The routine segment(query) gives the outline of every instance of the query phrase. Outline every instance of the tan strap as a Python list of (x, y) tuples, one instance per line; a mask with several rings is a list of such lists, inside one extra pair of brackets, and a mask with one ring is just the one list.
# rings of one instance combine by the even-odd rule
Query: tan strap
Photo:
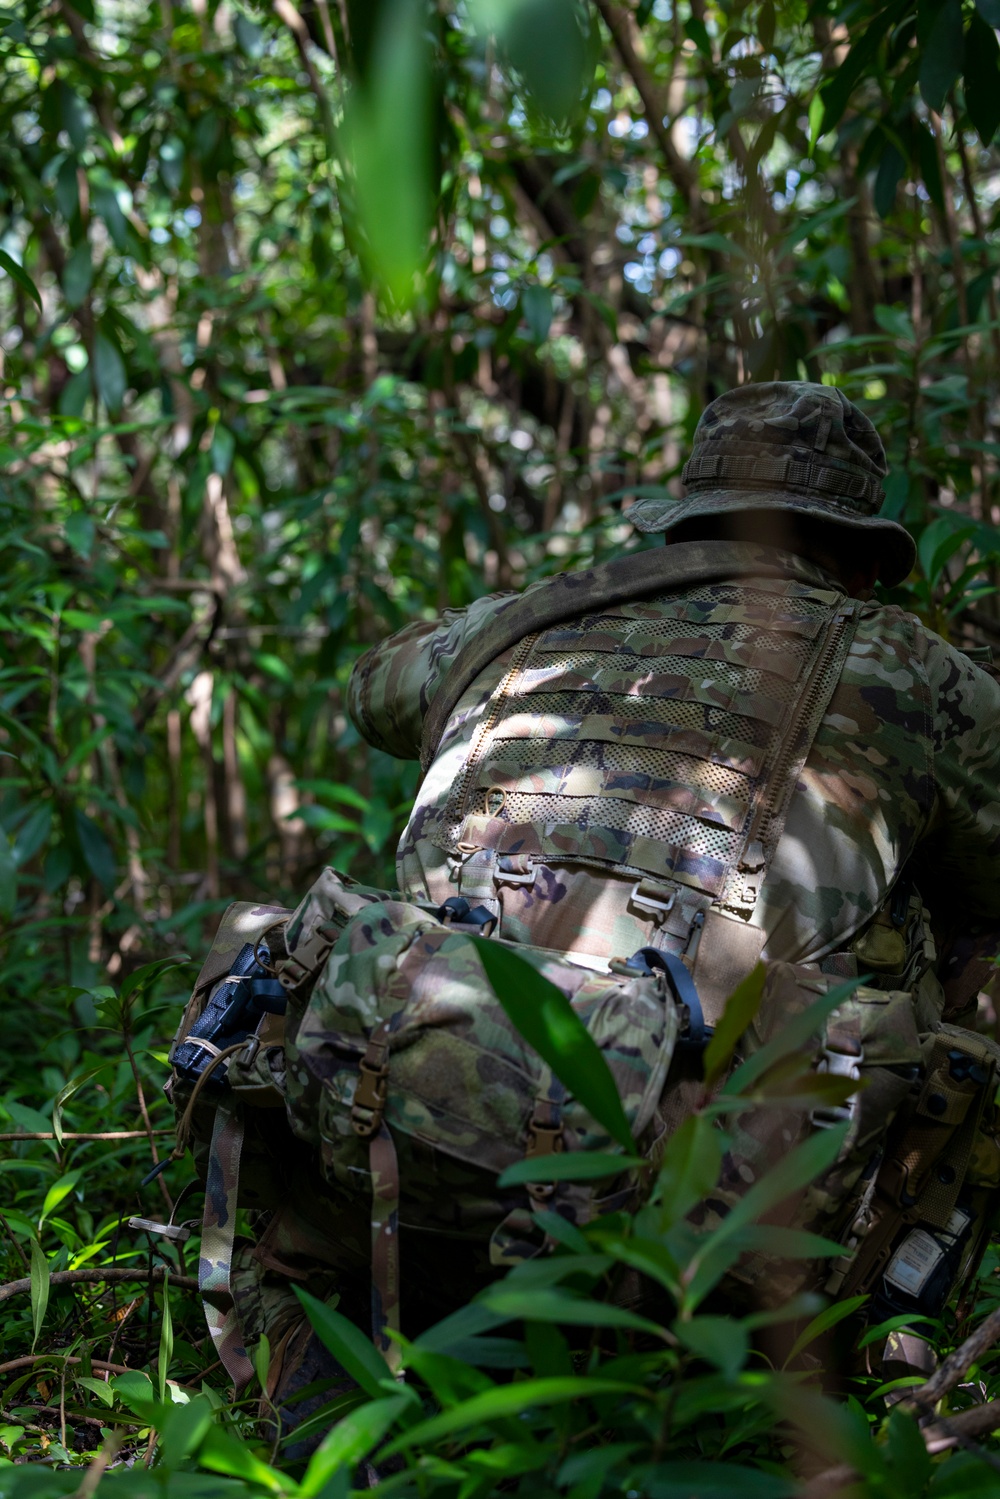
[(378, 1134), (382, 1126), (388, 1091), (389, 1059), (389, 1024), (384, 1020), (373, 1032), (359, 1065), (359, 1073), (351, 1110), (351, 1127), (360, 1138), (370, 1138)]
[(399, 1211), (400, 1181), (398, 1160), (392, 1135), (383, 1119), (370, 1141), (369, 1154), (372, 1189), (371, 1245), (372, 1269), (372, 1341), (385, 1358), (392, 1372), (397, 1372), (401, 1362), (402, 1350), (400, 1344), (388, 1336), (389, 1331), (400, 1331), (400, 1298)]
[(254, 1371), (245, 1348), (232, 1293), (231, 1276), (239, 1191), (239, 1174), (244, 1134), (244, 1124), (241, 1106), (227, 1101), (217, 1106), (208, 1160), (198, 1279), (207, 1325), (218, 1357), (233, 1379), (237, 1394), (251, 1381)]
[[(524, 1154), (525, 1159), (533, 1160), (565, 1151), (565, 1139), (561, 1105), (560, 1101), (547, 1097), (537, 1097), (529, 1124)], [(534, 1204), (540, 1206), (547, 1204), (555, 1189), (553, 1183), (527, 1183), (527, 1191)]]

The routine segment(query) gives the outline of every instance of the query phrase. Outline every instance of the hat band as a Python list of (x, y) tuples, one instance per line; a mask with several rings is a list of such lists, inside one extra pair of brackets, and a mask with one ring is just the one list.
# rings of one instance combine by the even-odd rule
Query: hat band
[(884, 491), (880, 480), (812, 461), (797, 460), (790, 455), (779, 458), (714, 454), (691, 457), (683, 471), (682, 480), (689, 490), (711, 487), (707, 481), (725, 480), (752, 489), (779, 487), (798, 492), (815, 491), (837, 498), (856, 502), (851, 508), (861, 512), (868, 507), (878, 510), (883, 500)]

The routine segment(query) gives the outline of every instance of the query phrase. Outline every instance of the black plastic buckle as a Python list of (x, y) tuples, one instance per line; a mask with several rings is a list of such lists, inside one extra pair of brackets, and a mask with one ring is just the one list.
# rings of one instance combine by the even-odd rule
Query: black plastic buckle
[(497, 923), (497, 916), (484, 905), (471, 906), (468, 900), (461, 896), (453, 896), (445, 900), (436, 912), (436, 919), (446, 925), (479, 928), (484, 936), (490, 936)]

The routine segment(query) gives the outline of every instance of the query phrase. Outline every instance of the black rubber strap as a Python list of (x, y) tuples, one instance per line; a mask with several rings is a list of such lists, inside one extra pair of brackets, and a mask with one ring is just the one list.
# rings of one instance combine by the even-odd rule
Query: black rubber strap
[(637, 951), (628, 961), (627, 967), (634, 966), (637, 972), (651, 973), (656, 969), (665, 973), (677, 1003), (685, 1005), (688, 1011), (689, 1025), (686, 1041), (689, 1046), (702, 1048), (707, 1044), (713, 1033), (712, 1028), (706, 1025), (702, 1003), (691, 973), (679, 957), (657, 948), (645, 947)]

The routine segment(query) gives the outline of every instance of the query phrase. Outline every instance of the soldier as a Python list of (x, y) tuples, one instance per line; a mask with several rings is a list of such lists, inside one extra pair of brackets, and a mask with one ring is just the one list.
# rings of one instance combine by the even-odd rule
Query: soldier
[[(872, 423), (836, 389), (801, 382), (744, 386), (717, 398), (699, 420), (682, 500), (643, 499), (628, 514), (639, 530), (670, 542), (603, 568), (563, 576), (410, 626), (361, 657), (350, 681), (351, 716), (370, 743), (402, 758), (421, 758), (426, 773), (397, 854), (402, 899), (432, 910), (458, 900), (464, 920), (491, 924), (505, 940), (550, 950), (600, 973), (640, 952), (683, 971), (689, 1021), (701, 1005), (713, 1024), (734, 984), (763, 956), (785, 978), (875, 975), (872, 1004), (850, 1008), (824, 1033), (828, 1068), (856, 1078), (861, 1062), (884, 1063), (863, 1094), (854, 1177), (840, 1184), (851, 1215), (838, 1229), (849, 1252), (828, 1285), (847, 1290), (882, 1277), (889, 1310), (937, 1307), (985, 1235), (984, 1218), (958, 1198), (975, 1159), (982, 1192), (992, 1191), (1000, 1154), (972, 1150), (985, 1095), (979, 1081), (994, 1065), (940, 1027), (973, 1007), (988, 944), (975, 933), (1000, 919), (1000, 685), (912, 616), (872, 600), (873, 584), (898, 585), (914, 565), (914, 542), (900, 525), (879, 515), (886, 456)], [(293, 1275), (357, 1238), (356, 1267), (365, 1266), (364, 1223), (346, 1228), (314, 1192), (316, 1220), (310, 1231), (285, 1216), (233, 1276), (238, 1302), (260, 1298), (272, 1272)], [(328, 1365), (287, 1295), (287, 1352), (272, 1392), (276, 1407)], [(960, 913), (962, 941), (941, 985), (920, 888), (944, 924)], [(428, 1273), (424, 1318), (442, 1314), (440, 1296), (468, 1294), (417, 1246), (406, 1275)], [(906, 1098), (913, 1119), (891, 1159), (880, 1153), (889, 1123)], [(718, 1195), (745, 1189), (747, 1157), (732, 1155)], [(905, 1225), (927, 1222), (941, 1240), (908, 1252)], [(345, 1307), (362, 1306), (364, 1279), (342, 1286)], [(668, 1084), (661, 1110), (668, 1129), (681, 1116)], [(875, 1173), (862, 1193), (864, 1159)]]
[[(360, 659), (351, 681), (351, 715), (369, 742), (400, 757), (423, 756), (426, 774), (398, 851), (398, 880), (407, 899), (433, 902), (459, 895), (494, 914), (503, 938), (555, 950), (593, 968), (650, 946), (685, 958), (711, 1022), (735, 983), (760, 956), (847, 977), (873, 974), (878, 989), (912, 996), (911, 1051), (895, 1057), (895, 1073), (929, 1076), (915, 1114), (938, 1108), (961, 1067), (925, 1039), (945, 1023), (968, 1019), (995, 950), (1000, 900), (1000, 685), (913, 616), (873, 600), (873, 584), (899, 585), (911, 570), (916, 550), (904, 527), (879, 515), (887, 460), (874, 425), (834, 387), (784, 382), (745, 386), (716, 398), (698, 423), (682, 500), (643, 499), (628, 512), (638, 531), (664, 537), (670, 550), (638, 555), (647, 570), (609, 602), (594, 604), (587, 574), (578, 575), (580, 612), (551, 620), (552, 584), (483, 599), (434, 623), (416, 622)], [(891, 1203), (869, 1200), (844, 1238), (849, 1250), (827, 1289), (877, 1289), (876, 1311), (939, 1310), (956, 1275), (985, 1243), (986, 1225), (957, 1207), (961, 1167), (937, 1163), (941, 1199), (928, 1206), (930, 1155), (916, 1125), (901, 1140)], [(867, 1097), (883, 1137), (906, 1087), (888, 1102), (883, 1080)], [(900, 1243), (900, 1214), (941, 1227), (940, 1241)], [(954, 942), (939, 966), (923, 897)], [(864, 1053), (858, 1035), (845, 1035), (836, 1067), (853, 1068)], [(745, 1156), (727, 1161), (734, 1196), (748, 1179)], [(672, 581), (656, 586), (656, 556)]]

